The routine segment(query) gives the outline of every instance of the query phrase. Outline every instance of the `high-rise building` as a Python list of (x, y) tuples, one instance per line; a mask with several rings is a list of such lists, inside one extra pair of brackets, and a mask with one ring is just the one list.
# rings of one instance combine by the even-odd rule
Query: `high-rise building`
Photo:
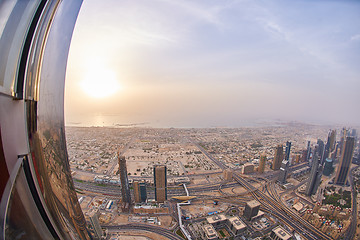
[(310, 141), (308, 141), (307, 144), (307, 152), (306, 161), (309, 162), (310, 160), (311, 152), (311, 148)]
[(322, 168), (320, 162), (319, 157), (316, 150), (314, 150), (314, 152), (312, 160), (312, 165), (310, 174), (307, 186), (305, 191), (305, 195), (310, 196), (316, 193), (318, 185), (320, 182), (322, 174)]
[(290, 157), (291, 146), (291, 142), (289, 141), (286, 142), (285, 156), (285, 160), (289, 161)]
[(263, 154), (260, 158), (259, 162), (259, 166), (258, 171), (259, 173), (263, 173), (265, 169), (266, 161), (266, 156), (264, 155)]
[(300, 154), (296, 154), (295, 157), (295, 162), (296, 164), (300, 163), (301, 155)]
[(289, 161), (287, 160), (283, 160), (280, 168), (280, 172), (278, 180), (281, 184), (285, 184), (287, 179), (289, 165)]
[(301, 155), (301, 162), (309, 162), (307, 160), (308, 150), (304, 149), (306, 150), (302, 150)]
[(335, 179), (335, 184), (341, 185), (345, 185), (348, 177), (349, 169), (353, 155), (354, 149), (354, 138), (352, 137), (346, 137), (346, 139), (344, 143), (340, 161), (337, 168), (337, 171)]
[(90, 213), (89, 218), (91, 224), (93, 228), (95, 236), (95, 239), (101, 239), (103, 235), (103, 231), (101, 227), (99, 222), (99, 218), (100, 212), (98, 210)]
[(334, 151), (336, 142), (336, 130), (331, 130), (331, 131), (328, 138), (329, 145), (330, 149), (329, 148), (330, 152)]
[(282, 145), (278, 145), (275, 150), (275, 151), (272, 167), (273, 170), (279, 170), (281, 165), (281, 163), (283, 159), (283, 147)]
[(323, 174), (323, 175), (328, 176), (330, 176), (332, 173), (334, 169), (333, 166), (333, 160), (329, 158), (328, 157), (325, 161), (324, 165)]
[(323, 162), (323, 158), (324, 154), (325, 146), (324, 142), (320, 139), (317, 140), (317, 145), (315, 149), (317, 154), (318, 154), (320, 163), (322, 164)]
[(147, 198), (147, 196), (146, 183), (144, 181), (134, 180), (133, 183), (134, 195), (134, 199), (135, 203), (137, 203), (146, 202)]
[(123, 156), (118, 155), (119, 166), (120, 180), (121, 189), (122, 199), (123, 209), (127, 209), (131, 203), (131, 199), (130, 190), (128, 179), (127, 169), (125, 157)]
[(231, 169), (226, 169), (223, 171), (224, 179), (224, 180), (228, 181), (232, 181), (233, 177), (233, 173)]
[(153, 169), (154, 171), (154, 176), (155, 196), (155, 200), (158, 202), (165, 202), (163, 201), (167, 200), (167, 169), (165, 165), (155, 165)]
[(243, 215), (249, 221), (255, 216), (258, 214), (260, 207), (260, 203), (258, 201), (254, 200), (251, 201), (246, 203)]
[(338, 156), (339, 158), (342, 154), (343, 148), (344, 148), (344, 144), (346, 137), (348, 133), (347, 129), (345, 128), (344, 127), (341, 131), (340, 135), (340, 139), (339, 148)]

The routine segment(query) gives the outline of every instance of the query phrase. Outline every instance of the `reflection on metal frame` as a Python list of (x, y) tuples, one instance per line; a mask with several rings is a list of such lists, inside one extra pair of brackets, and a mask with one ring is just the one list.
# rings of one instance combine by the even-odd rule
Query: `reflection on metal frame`
[(73, 30), (82, 0), (31, 0), (27, 1), (17, 0), (4, 0), (0, 5), (0, 13), (7, 13), (0, 17), (0, 51), (5, 54), (0, 57), (0, 129), (4, 134), (0, 135), (4, 148), (4, 155), (0, 159), (2, 165), (11, 173), (9, 178), (5, 178), (6, 186), (1, 197), (0, 212), (0, 239), (91, 239), (90, 235), (86, 228), (86, 223), (77, 198), (70, 171), (66, 147), (64, 127), (64, 90), (66, 67), (69, 48)]
[(1, 16), (1, 22), (4, 22), (3, 31), (1, 32), (0, 43), (0, 92), (13, 96), (16, 96), (17, 77), (21, 57), (23, 54), (22, 50), (24, 49), (26, 38), (34, 16), (39, 5), (40, 1), (28, 0), (30, 1), (12, 0), (3, 0), (0, 5), (1, 8), (0, 13), (4, 13), (9, 18), (5, 19)]
[(25, 164), (27, 157), (26, 155), (19, 157), (15, 166), (11, 174), (3, 195), (0, 206), (1, 222), (0, 233), (1, 239), (55, 239), (59, 239), (59, 238), (53, 228), (49, 228), (50, 222), (42, 221), (44, 220), (37, 210), (37, 209), (32, 206), (36, 205), (33, 198), (23, 198), (32, 194), (36, 194), (36, 192), (32, 192), (27, 183), (26, 185), (26, 178)]

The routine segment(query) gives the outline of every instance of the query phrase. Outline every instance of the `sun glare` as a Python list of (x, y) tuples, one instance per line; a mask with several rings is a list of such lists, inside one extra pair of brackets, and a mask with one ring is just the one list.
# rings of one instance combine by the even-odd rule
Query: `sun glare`
[(83, 79), (80, 83), (82, 89), (85, 93), (94, 98), (102, 98), (109, 97), (119, 91), (121, 87), (119, 83), (115, 72), (109, 69), (99, 67), (90, 69), (89, 69)]

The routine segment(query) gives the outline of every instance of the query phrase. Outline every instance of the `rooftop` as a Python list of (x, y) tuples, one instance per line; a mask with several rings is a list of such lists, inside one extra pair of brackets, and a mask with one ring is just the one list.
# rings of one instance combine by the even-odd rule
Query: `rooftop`
[(253, 200), (249, 202), (247, 202), (247, 205), (252, 208), (254, 208), (260, 206), (260, 203), (258, 201), (254, 200)]
[(209, 217), (207, 217), (207, 219), (208, 223), (212, 224), (217, 222), (224, 221), (227, 219), (223, 214), (219, 214), (217, 215), (213, 215)]
[(284, 229), (280, 226), (279, 226), (275, 228), (271, 231), (274, 232), (276, 235), (277, 236), (281, 239), (284, 240), (292, 239), (290, 238), (293, 236)]
[(231, 217), (233, 218), (229, 218), (230, 223), (238, 230), (240, 230), (246, 228), (246, 225), (237, 217)]
[(206, 234), (206, 235), (210, 237), (215, 236), (217, 235), (216, 231), (212, 225), (208, 224), (209, 225), (204, 225), (204, 227), (203, 227)]

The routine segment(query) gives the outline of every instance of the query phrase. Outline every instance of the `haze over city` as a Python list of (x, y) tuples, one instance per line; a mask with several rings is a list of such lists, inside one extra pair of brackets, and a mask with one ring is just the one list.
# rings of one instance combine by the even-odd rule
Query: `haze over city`
[(279, 119), (283, 121), (299, 121), (322, 124), (360, 125), (360, 113), (355, 106), (359, 102), (360, 78), (360, 3), (356, 1), (290, 1), (233, 1), (100, 1), (88, 0), (83, 3), (75, 28), (71, 45), (67, 70), (65, 108), (67, 125), (104, 125), (146, 123), (151, 126), (180, 127), (242, 126), (255, 120)]
[(192, 240), (360, 240), (360, 113), (358, 108), (360, 84), (360, 1), (308, 0), (217, 0), (184, 1), (166, 0), (140, 1), (118, 0), (77, 0), (43, 1), (3, 0), (0, 6), (0, 239)]

